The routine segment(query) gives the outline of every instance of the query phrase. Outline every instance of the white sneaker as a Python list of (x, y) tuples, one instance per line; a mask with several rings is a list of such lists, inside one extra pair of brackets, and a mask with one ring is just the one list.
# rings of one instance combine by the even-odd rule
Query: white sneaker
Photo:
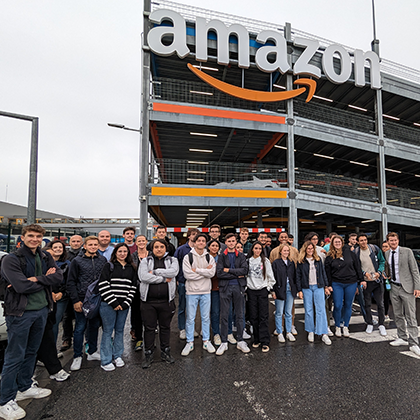
[(224, 353), (228, 348), (228, 344), (226, 343), (222, 343), (219, 347), (216, 352), (216, 355), (223, 355)]
[(340, 327), (336, 327), (335, 330), (335, 336), (337, 337), (341, 337), (342, 335), (341, 329)]
[(293, 342), (297, 340), (295, 339), (294, 335), (290, 332), (289, 331), (286, 335), (286, 337), (289, 341)]
[(330, 337), (334, 336), (334, 334), (328, 326), (328, 336)]
[(51, 375), (50, 374), (50, 379), (53, 379), (59, 382), (65, 381), (66, 380), (70, 377), (70, 373), (68, 373), (62, 369), (60, 371), (55, 374)]
[(0, 407), (0, 417), (7, 420), (15, 420), (24, 418), (26, 416), (26, 412), (20, 407), (18, 405), (15, 400), (10, 400), (10, 401)]
[(198, 332), (194, 330), (194, 337), (198, 337), (199, 336)]
[(314, 342), (314, 334), (313, 332), (309, 332), (308, 335), (308, 341), (310, 342)]
[(249, 339), (251, 338), (251, 334), (250, 336), (244, 328), (243, 335), (243, 339)]
[(63, 353), (62, 352), (58, 352), (57, 355), (57, 357), (58, 359), (63, 358)]
[(390, 315), (386, 315), (384, 321), (385, 322), (390, 322), (391, 320), (389, 316)]
[(215, 349), (210, 340), (203, 342), (203, 349), (208, 351), (210, 353), (215, 353), (216, 350)]
[(366, 333), (371, 334), (373, 331), (373, 325), (367, 325), (366, 332)]
[(192, 342), (187, 342), (184, 348), (181, 353), (182, 356), (188, 356), (190, 352), (194, 349), (194, 343)]
[(349, 328), (344, 326), (343, 329), (343, 336), (348, 338), (349, 336), (350, 338)]
[(117, 357), (119, 358), (115, 358), (114, 363), (115, 361), (115, 366), (118, 367), (122, 367), (126, 364), (125, 363), (121, 357)]
[(329, 334), (323, 334), (322, 337), (322, 341), (327, 345), (331, 345), (332, 343), (328, 335)]
[(420, 356), (420, 349), (418, 345), (414, 345), (410, 347), (409, 350), (415, 354), (419, 356)]
[(275, 336), (278, 336), (279, 334), (277, 330), (275, 329), (273, 333)]
[(71, 371), (75, 371), (80, 370), (82, 362), (82, 357), (78, 357), (74, 358), (70, 368)]
[(384, 325), (380, 325), (379, 327), (379, 331), (381, 336), (387, 336), (387, 333)]
[(408, 346), (408, 342), (400, 338), (397, 339), (391, 342), (390, 343), (391, 346)]
[(218, 346), (220, 346), (222, 342), (221, 343), (221, 338), (219, 334), (215, 334), (217, 335), (214, 335), (214, 344)]
[(296, 328), (293, 324), (291, 328), (291, 332), (294, 336), (297, 335), (298, 335), (298, 333)]
[(278, 342), (283, 343), (285, 343), (285, 339), (283, 334), (278, 334), (278, 338), (277, 336)]
[(239, 341), (237, 344), (237, 349), (242, 351), (244, 353), (249, 353), (250, 351), (250, 350), (246, 342), (244, 341)]
[(39, 387), (33, 384), (30, 388), (23, 392), (18, 391), (16, 397), (16, 401), (21, 401), (27, 399), (32, 399), (30, 398), (39, 399), (44, 398), (50, 395), (52, 391), (50, 389), (42, 388)]
[(234, 334), (229, 334), (227, 338), (227, 339), (229, 343), (235, 345), (233, 344), (237, 344), (237, 342), (233, 335)]
[(375, 318), (374, 317), (372, 321), (374, 326), (377, 325), (378, 325), (378, 320)]
[(90, 361), (99, 361), (101, 360), (100, 355), (101, 354), (97, 351), (95, 352), (87, 355), (87, 360)]
[(180, 330), (179, 338), (182, 340), (186, 340), (186, 330), (184, 329), (185, 330)]
[(110, 363), (106, 365), (101, 365), (101, 368), (106, 371), (108, 372), (110, 371), (114, 371), (115, 369), (115, 367), (113, 363)]

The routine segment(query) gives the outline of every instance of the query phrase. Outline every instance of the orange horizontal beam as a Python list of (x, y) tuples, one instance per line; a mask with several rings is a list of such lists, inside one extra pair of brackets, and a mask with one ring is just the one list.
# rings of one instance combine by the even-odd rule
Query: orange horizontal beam
[(263, 115), (259, 113), (255, 113), (235, 111), (223, 110), (209, 108), (184, 105), (178, 105), (163, 103), (159, 103), (153, 102), (153, 111), (173, 113), (204, 116), (249, 121), (254, 121), (279, 124), (285, 124), (285, 117), (272, 115)]
[(236, 189), (199, 188), (171, 187), (151, 187), (151, 196), (176, 196), (199, 197), (236, 197), (259, 198), (274, 198), (283, 199), (287, 198), (287, 191), (281, 190), (258, 190)]

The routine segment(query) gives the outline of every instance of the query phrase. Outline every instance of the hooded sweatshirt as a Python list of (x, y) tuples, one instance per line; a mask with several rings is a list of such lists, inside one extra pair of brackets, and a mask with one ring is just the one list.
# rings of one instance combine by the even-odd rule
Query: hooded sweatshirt
[[(185, 285), (187, 295), (210, 294), (212, 285), (211, 278), (215, 275), (216, 269), (216, 263), (213, 257), (205, 249), (200, 256), (194, 248), (190, 252), (193, 257), (193, 262), (191, 266), (189, 254), (185, 255), (183, 262), (183, 272), (186, 280)], [(195, 273), (192, 269), (196, 269)], [(211, 266), (211, 269), (206, 267)]]

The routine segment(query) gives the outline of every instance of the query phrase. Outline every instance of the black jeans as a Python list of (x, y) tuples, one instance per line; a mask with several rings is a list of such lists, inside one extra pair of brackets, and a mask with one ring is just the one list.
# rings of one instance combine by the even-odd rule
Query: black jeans
[(62, 322), (63, 330), (62, 341), (70, 341), (71, 343), (73, 336), (73, 321), (75, 318), (73, 304), (71, 300), (72, 299), (69, 299), (67, 307), (64, 313)]
[(266, 288), (259, 290), (252, 290), (248, 288), (247, 291), (249, 305), (250, 319), (253, 328), (254, 344), (260, 343), (268, 346), (270, 341), (269, 324), (269, 308), (268, 291)]
[(173, 299), (171, 302), (165, 301), (146, 301), (141, 303), (141, 311), (145, 330), (144, 333), (144, 347), (146, 351), (153, 351), (155, 344), (155, 332), (158, 322), (159, 324), (159, 335), (161, 351), (170, 346), (170, 324), (175, 311), (175, 303)]
[(219, 288), (220, 304), (221, 335), (222, 343), (227, 343), (229, 310), (231, 302), (233, 302), (234, 311), (235, 311), (237, 331), (237, 340), (238, 342), (243, 340), (244, 310), (244, 289), (239, 285), (228, 285), (225, 287)]
[(137, 340), (143, 340), (143, 323), (141, 311), (141, 304), (140, 293), (138, 289), (137, 289), (132, 301), (131, 308), (131, 328), (134, 332)]
[(37, 354), (37, 358), (44, 364), (49, 374), (53, 375), (59, 372), (63, 368), (57, 356), (57, 352), (56, 343), (53, 327), (55, 323), (55, 318), (51, 312), (47, 318), (47, 320), (42, 340)]
[(372, 315), (371, 311), (372, 297), (372, 293), (377, 304), (379, 319), (379, 325), (384, 325), (384, 287), (382, 283), (378, 283), (375, 281), (366, 281), (367, 285), (366, 289), (364, 289), (363, 293), (365, 302), (366, 318), (366, 323), (369, 325), (373, 325)]

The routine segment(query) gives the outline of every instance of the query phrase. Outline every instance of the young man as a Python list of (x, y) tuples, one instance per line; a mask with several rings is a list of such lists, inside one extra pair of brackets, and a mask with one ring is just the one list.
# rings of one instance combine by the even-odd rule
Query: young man
[(288, 236), (288, 242), (290, 246), (292, 246), (294, 242), (294, 237), (293, 235), (289, 233)]
[[(163, 240), (167, 241), (167, 251), (170, 256), (174, 256), (175, 252), (175, 246), (172, 244), (167, 236), (167, 230), (165, 226), (161, 225), (160, 225), (156, 227), (155, 233), (156, 239)], [(149, 242), (147, 250), (151, 251), (152, 242)]]
[(209, 237), (210, 235), (211, 239), (214, 239), (218, 241), (220, 246), (220, 253), (224, 251), (227, 248), (225, 244), (220, 241), (221, 232), (221, 228), (220, 225), (214, 224), (215, 225), (211, 225), (209, 229)]
[(210, 312), (211, 296), (210, 294), (212, 285), (211, 278), (215, 275), (216, 269), (216, 264), (213, 257), (206, 251), (207, 235), (200, 233), (194, 238), (194, 247), (189, 254), (185, 255), (183, 261), (183, 271), (185, 279), (187, 316), (186, 325), (186, 338), (187, 342), (182, 352), (182, 356), (187, 356), (194, 348), (195, 319), (198, 305), (200, 306), (201, 326), (203, 341), (203, 348), (210, 353), (214, 353), (215, 349), (210, 340)]
[(249, 231), (247, 227), (242, 227), (241, 226), (239, 235), (240, 237), (240, 241), (238, 241), (242, 244), (243, 248), (243, 252), (246, 256), (250, 250), (252, 246), (252, 244), (249, 240)]
[[(194, 242), (196, 237), (200, 232), (197, 228), (192, 228), (188, 230), (187, 235), (188, 241), (177, 249), (174, 255), (174, 257), (178, 259), (179, 267), (179, 271), (177, 277), (177, 285), (179, 297), (178, 306), (178, 326), (180, 333), (180, 339), (186, 340), (186, 333), (185, 329), (186, 323), (186, 298), (185, 283), (185, 279), (183, 271), (183, 262), (184, 258), (194, 247)], [(194, 336), (198, 336), (198, 332), (194, 332)]]
[(95, 281), (99, 279), (103, 268), (107, 261), (105, 257), (101, 256), (98, 251), (99, 245), (98, 237), (93, 236), (88, 236), (84, 242), (82, 255), (78, 255), (71, 263), (68, 275), (67, 284), (67, 290), (74, 307), (76, 321), (74, 335), (74, 357), (73, 362), (70, 368), (73, 371), (80, 370), (82, 361), (83, 339), (85, 330), (88, 324), (88, 353), (87, 360), (100, 360), (100, 354), (97, 350), (97, 345), (98, 331), (100, 324), (100, 318), (99, 314), (88, 321), (84, 315), (82, 309), (83, 302), (88, 286)]
[[(221, 329), (221, 337), (222, 343), (215, 354), (222, 355), (228, 348), (227, 340), (228, 332), (228, 318), (230, 305), (233, 301), (236, 315), (236, 325), (240, 326), (244, 325), (244, 316), (243, 312), (244, 306), (244, 298), (246, 283), (246, 276), (248, 272), (248, 266), (245, 255), (238, 252), (235, 248), (237, 240), (235, 234), (231, 233), (226, 236), (225, 241), (227, 248), (219, 255), (216, 270), (219, 283), (220, 305)], [(237, 348), (246, 354), (250, 351), (245, 341), (243, 341), (243, 328), (237, 328)]]
[(130, 250), (130, 254), (132, 254), (137, 250), (137, 246), (135, 243), (135, 239), (136, 229), (133, 227), (126, 227), (123, 231), (123, 233), (124, 243), (128, 246)]
[(52, 255), (42, 252), (40, 248), (45, 231), (40, 225), (33, 224), (23, 227), (21, 236), (23, 243), (19, 250), (2, 258), (1, 276), (6, 286), (6, 291), (4, 307), (8, 336), (8, 343), (5, 354), (1, 380), (0, 411), (0, 417), (7, 419), (20, 419), (26, 416), (25, 411), (17, 405), (16, 401), (32, 398), (38, 399), (43, 398), (51, 394), (51, 390), (36, 387), (32, 381), (37, 354), (43, 335), (48, 313), (53, 310), (52, 286), (58, 286), (62, 281), (62, 272), (56, 267)]
[(357, 246), (358, 236), (356, 233), (351, 233), (349, 236), (348, 240), (348, 244), (352, 252), (353, 251), (354, 251)]
[(387, 335), (384, 323), (384, 288), (382, 274), (385, 268), (385, 260), (381, 251), (376, 245), (368, 244), (367, 234), (358, 234), (358, 238), (359, 247), (355, 247), (354, 253), (360, 258), (361, 266), (365, 281), (361, 282), (361, 287), (362, 285), (365, 306), (367, 327), (365, 332), (369, 334), (373, 332), (373, 322), (371, 310), (372, 298), (372, 293), (378, 308), (379, 320), (379, 331), (382, 336), (386, 336)]
[(280, 257), (279, 252), (279, 246), (282, 244), (286, 244), (289, 246), (290, 250), (290, 254), (289, 259), (294, 262), (296, 263), (298, 259), (299, 251), (295, 248), (289, 244), (289, 237), (288, 232), (284, 231), (279, 234), (279, 243), (280, 245), (272, 250), (269, 256), (270, 262), (273, 263), (276, 259)]
[(416, 314), (416, 304), (415, 299), (420, 296), (420, 277), (418, 267), (413, 253), (411, 249), (399, 246), (399, 238), (398, 234), (394, 232), (389, 232), (387, 238), (390, 248), (385, 254), (385, 258), (389, 263), (391, 278), (391, 291), (390, 295), (397, 329), (398, 339), (389, 343), (393, 346), (398, 346), (409, 345), (409, 350), (420, 357), (420, 351), (418, 339), (418, 332)]
[(271, 249), (267, 244), (267, 233), (263, 231), (261, 231), (258, 236), (257, 239), (257, 241), (261, 242), (261, 243), (263, 246), (263, 250), (262, 250), (266, 258), (268, 258), (270, 257)]
[[(63, 352), (67, 350), (71, 347), (73, 336), (73, 321), (75, 317), (74, 312), (73, 305), (70, 299), (69, 301), (62, 322), (63, 330), (62, 341), (62, 345), (59, 352)], [(80, 252), (82, 248), (83, 242), (83, 238), (79, 235), (74, 235), (70, 237), (69, 242), (70, 248), (67, 252), (67, 259), (71, 262)]]
[(114, 248), (110, 245), (111, 239), (111, 234), (107, 230), (103, 230), (99, 232), (98, 236), (99, 244), (99, 248), (98, 250), (99, 254), (103, 256), (109, 261), (110, 259)]

